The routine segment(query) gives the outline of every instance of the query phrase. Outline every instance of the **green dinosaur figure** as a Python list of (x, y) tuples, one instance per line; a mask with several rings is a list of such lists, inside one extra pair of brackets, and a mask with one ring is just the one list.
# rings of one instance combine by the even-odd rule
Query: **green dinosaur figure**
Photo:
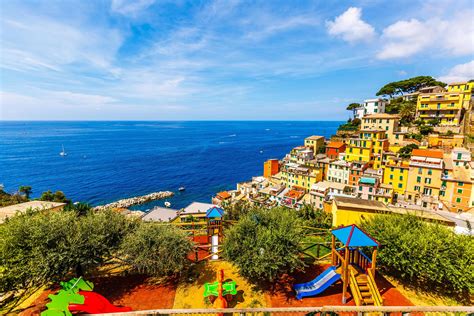
[(65, 282), (60, 282), (62, 289), (67, 290), (71, 290), (76, 293), (81, 290), (84, 291), (92, 291), (94, 287), (93, 283), (89, 281), (87, 281), (82, 278), (74, 278), (69, 281)]
[(74, 278), (67, 282), (60, 282), (62, 289), (58, 291), (55, 295), (50, 294), (48, 297), (51, 301), (50, 303), (46, 304), (47, 309), (41, 313), (41, 316), (72, 316), (72, 313), (68, 310), (69, 304), (84, 304), (85, 298), (77, 292), (81, 290), (86, 291), (93, 291), (93, 283), (85, 280), (81, 278)]

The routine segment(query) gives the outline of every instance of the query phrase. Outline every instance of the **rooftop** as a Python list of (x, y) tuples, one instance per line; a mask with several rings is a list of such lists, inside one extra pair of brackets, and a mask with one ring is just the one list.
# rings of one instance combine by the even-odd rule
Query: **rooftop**
[(417, 149), (413, 149), (412, 153), (412, 157), (415, 156), (425, 157), (434, 158), (443, 159), (443, 152), (438, 150)]
[(375, 114), (372, 114), (364, 116), (363, 119), (381, 118), (384, 119), (399, 119), (400, 117), (399, 115), (384, 113), (379, 113)]
[(364, 200), (364, 199), (344, 197), (340, 196), (335, 196), (334, 200), (337, 206), (342, 207), (356, 208), (360, 209), (371, 210), (384, 211), (388, 211), (387, 207), (383, 202), (371, 200)]
[(328, 143), (326, 147), (329, 148), (340, 148), (344, 146), (345, 144), (342, 142), (336, 141), (332, 141)]
[(314, 135), (310, 136), (304, 139), (307, 140), (315, 140), (324, 139), (324, 136), (321, 136)]
[(155, 207), (149, 212), (145, 214), (142, 218), (142, 220), (147, 221), (153, 221), (168, 222), (175, 218), (176, 218), (177, 214), (178, 214), (178, 210), (168, 208), (160, 207)]
[(212, 204), (209, 203), (193, 202), (185, 208), (181, 214), (186, 214), (184, 215), (191, 214), (206, 214), (206, 212), (210, 209), (219, 206)]
[(14, 215), (18, 212), (23, 213), (30, 209), (35, 210), (46, 210), (53, 209), (61, 207), (65, 207), (66, 203), (53, 202), (47, 201), (41, 201), (36, 200), (32, 201), (21, 203), (0, 208), (0, 223), (6, 218)]

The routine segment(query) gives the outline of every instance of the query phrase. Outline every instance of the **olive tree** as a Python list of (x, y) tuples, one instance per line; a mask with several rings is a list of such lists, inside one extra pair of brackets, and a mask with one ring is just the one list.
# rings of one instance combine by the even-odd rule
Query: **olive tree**
[(133, 267), (137, 272), (157, 276), (167, 276), (177, 274), (186, 268), (188, 261), (187, 256), (193, 248), (193, 244), (185, 232), (174, 226), (157, 223), (142, 223), (135, 232), (127, 235), (124, 240), (121, 246), (121, 255), (122, 259)]
[(300, 244), (304, 236), (302, 225), (302, 221), (296, 214), (294, 210), (281, 207), (270, 209), (254, 209), (240, 218), (238, 222), (229, 229), (226, 233), (223, 245), (223, 253), (225, 258), (235, 264), (239, 270), (241, 275), (255, 282), (262, 281), (273, 281), (283, 273), (287, 273), (304, 266), (303, 262), (299, 255), (301, 249)]

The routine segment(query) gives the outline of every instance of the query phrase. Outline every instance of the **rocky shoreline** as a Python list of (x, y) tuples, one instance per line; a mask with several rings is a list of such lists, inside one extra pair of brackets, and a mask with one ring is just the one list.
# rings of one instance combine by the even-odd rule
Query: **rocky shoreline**
[(143, 204), (151, 201), (163, 199), (174, 196), (174, 192), (168, 191), (162, 191), (158, 192), (154, 192), (143, 196), (134, 197), (120, 200), (108, 204), (97, 206), (93, 209), (98, 210), (102, 210), (110, 208), (117, 208), (126, 209), (132, 206), (137, 205)]

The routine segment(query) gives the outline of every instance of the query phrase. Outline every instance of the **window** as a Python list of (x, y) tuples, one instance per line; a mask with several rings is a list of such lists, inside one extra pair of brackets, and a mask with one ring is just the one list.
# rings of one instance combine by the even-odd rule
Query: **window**
[(458, 182), (458, 186), (463, 186), (463, 182)]
[(390, 175), (390, 180), (393, 180), (393, 175)]
[(431, 184), (431, 178), (425, 178), (425, 184)]
[(422, 170), (424, 169), (420, 168), (418, 170), (418, 174), (422, 174)]
[(430, 170), (432, 169), (428, 170), (428, 175), (432, 175), (432, 170)]
[(402, 183), (399, 183), (398, 186), (398, 188), (402, 188), (403, 184), (402, 186)]
[(460, 160), (462, 157), (462, 153), (458, 153), (457, 155), (457, 159)]
[(457, 192), (458, 194), (462, 194), (463, 190), (462, 189), (458, 189)]
[(456, 203), (460, 203), (461, 202), (461, 198), (456, 198)]
[(417, 183), (420, 183), (421, 182), (421, 178), (419, 175), (416, 180)]
[(420, 186), (416, 186), (414, 187), (415, 191), (419, 191), (418, 192), (420, 191)]
[(423, 194), (427, 195), (431, 195), (432, 190), (429, 188), (424, 188), (423, 193)]
[(401, 181), (403, 181), (403, 176), (400, 176), (399, 179)]

